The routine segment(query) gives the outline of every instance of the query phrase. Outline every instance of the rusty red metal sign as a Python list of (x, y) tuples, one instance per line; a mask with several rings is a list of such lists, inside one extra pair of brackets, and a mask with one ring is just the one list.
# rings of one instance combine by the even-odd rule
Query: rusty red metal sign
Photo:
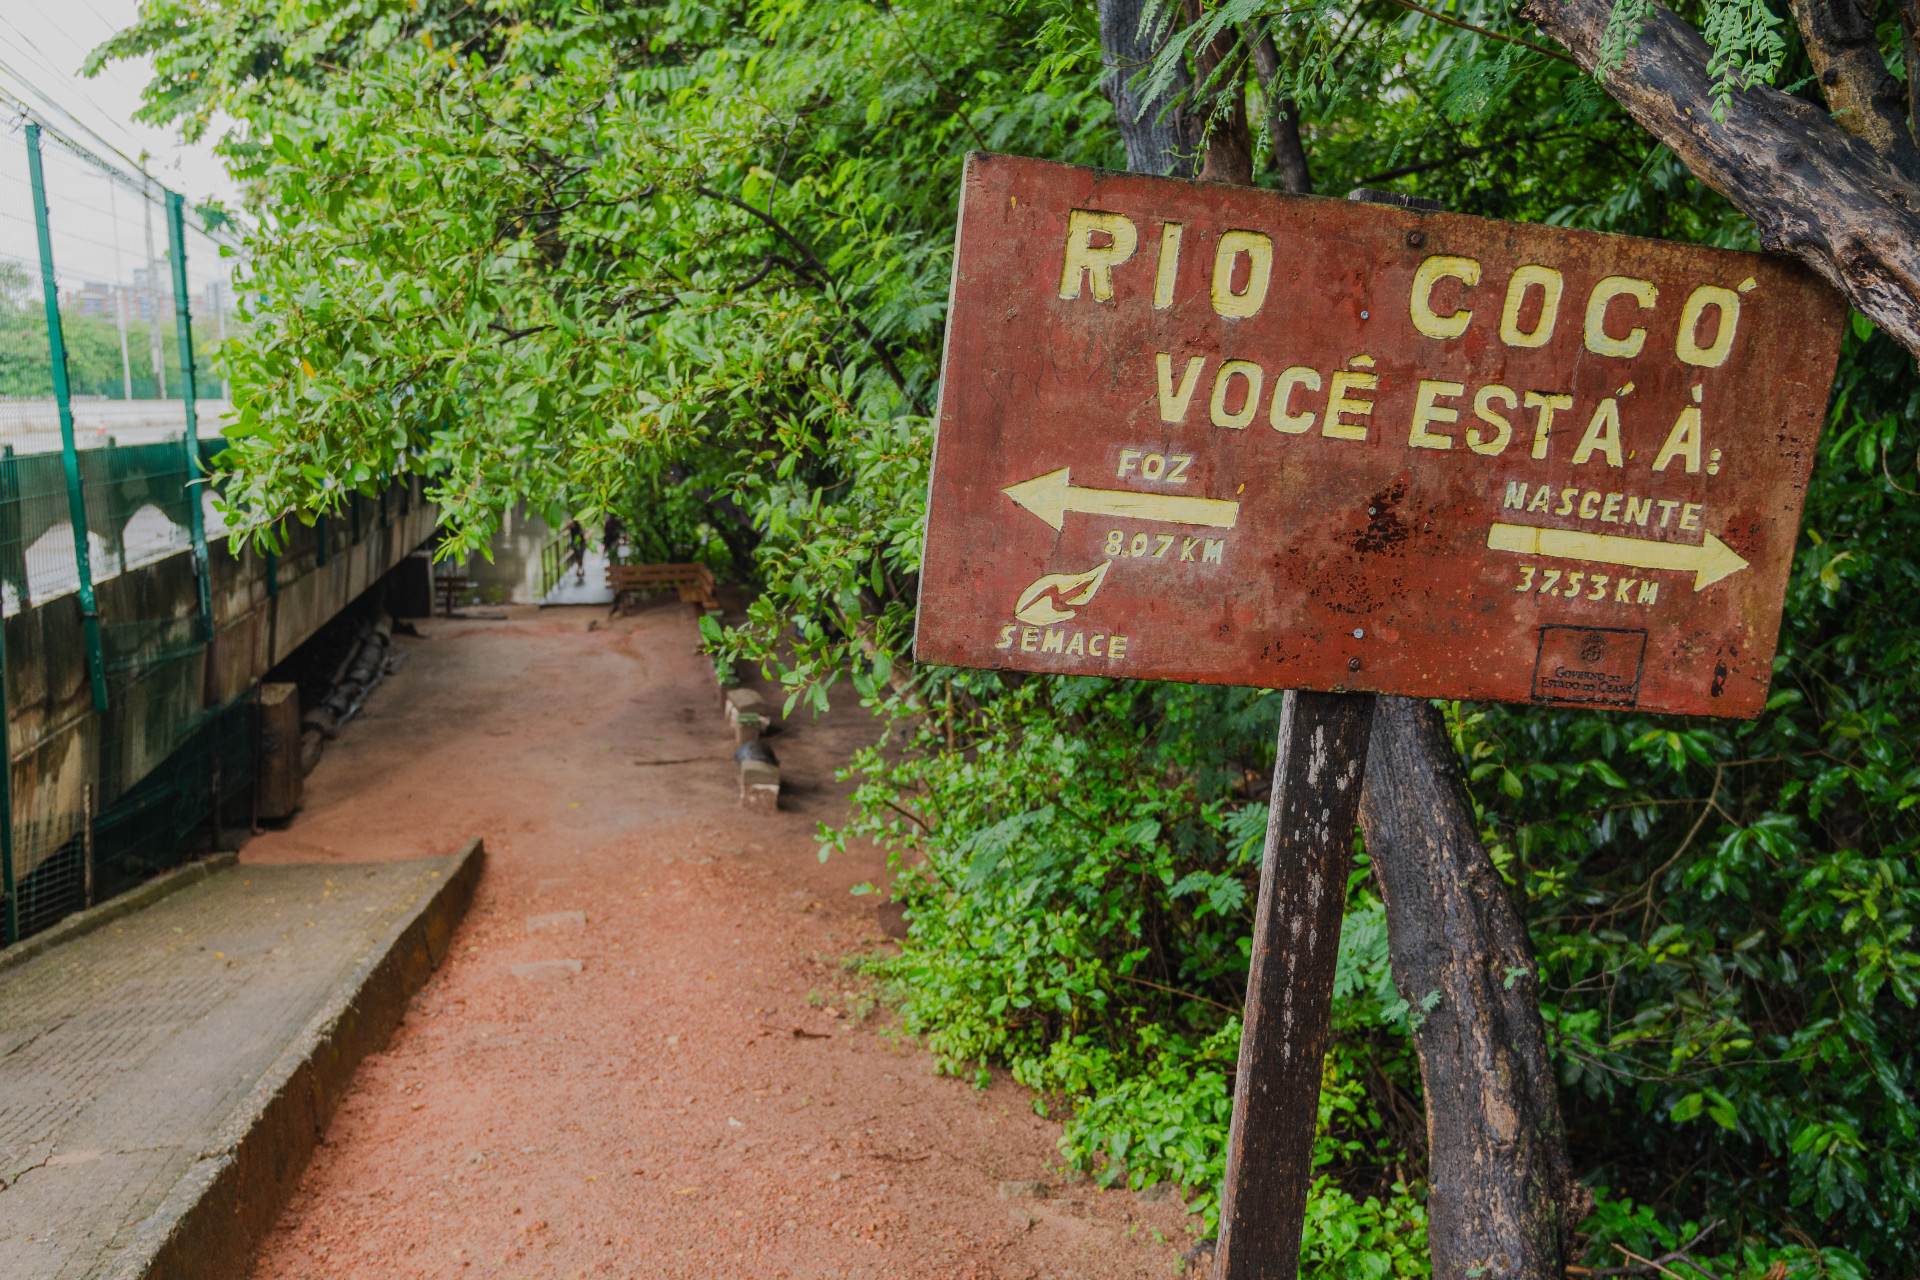
[(964, 177), (915, 644), (922, 662), (1037, 671), (1753, 717), (1765, 701), (1783, 598), (1845, 314), (1840, 299), (1798, 264), (1760, 255), (975, 154)]

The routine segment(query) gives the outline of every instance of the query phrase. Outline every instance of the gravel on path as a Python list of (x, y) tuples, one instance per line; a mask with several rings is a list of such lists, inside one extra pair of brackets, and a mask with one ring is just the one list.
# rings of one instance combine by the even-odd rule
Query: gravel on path
[(602, 609), (511, 609), (507, 622), (437, 620), (396, 643), (412, 652), (309, 778), (305, 809), (287, 829), (254, 840), (242, 863), (414, 857), (471, 834), (486, 839), (488, 867), (449, 960), (418, 997), (388, 1051), (368, 1060), (256, 1266), (257, 1280), (434, 1277), (1058, 1278), (1172, 1276), (1189, 1237), (1179, 1204), (1072, 1182), (1057, 1160), (1058, 1123), (1034, 1115), (1031, 1094), (998, 1075), (988, 1089), (936, 1073), (930, 1055), (898, 1031), (845, 958), (885, 949), (871, 899), (847, 891), (885, 876), (884, 858), (868, 849), (819, 863), (815, 825), (843, 815), (848, 788), (833, 771), (874, 734), (871, 720), (847, 705), (816, 721), (799, 714), (769, 741), (782, 758), (783, 811), (762, 817), (739, 811), (730, 737), (688, 607), (666, 601), (609, 624)]

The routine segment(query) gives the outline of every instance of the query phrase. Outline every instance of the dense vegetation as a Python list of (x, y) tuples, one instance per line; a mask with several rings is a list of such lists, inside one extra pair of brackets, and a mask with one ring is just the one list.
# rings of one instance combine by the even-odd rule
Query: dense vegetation
[[(461, 549), (484, 544), (500, 509), (522, 496), (584, 512), (615, 508), (664, 555), (704, 548), (721, 569), (764, 587), (747, 628), (712, 641), (779, 670), (796, 710), (848, 693), (892, 716), (892, 743), (859, 759), (861, 817), (826, 841), (876, 837), (900, 853), (914, 940), (884, 968), (908, 1023), (956, 1071), (1004, 1063), (1066, 1116), (1068, 1155), (1135, 1185), (1171, 1178), (1208, 1214), (1218, 1185), (1278, 694), (1081, 679), (1025, 679), (911, 666), (907, 651), (957, 180), (968, 148), (1120, 166), (1090, 6), (1065, 3), (494, 4), (148, 0), (139, 26), (106, 52), (156, 54), (150, 115), (198, 130), (220, 109), (240, 122), (224, 144), (254, 193), (250, 331), (222, 354), (242, 407), (230, 494), (246, 512), (317, 511), (401, 468), (428, 469)], [(1912, 1276), (1920, 1192), (1920, 1110), (1915, 1103), (1917, 725), (1916, 376), (1909, 356), (1857, 319), (1849, 333), (1808, 507), (1768, 711), (1752, 724), (1466, 705), (1447, 709), (1491, 850), (1534, 931), (1577, 1169), (1598, 1191), (1587, 1261), (1618, 1266), (1614, 1242), (1650, 1257), (1717, 1223), (1693, 1255), (1719, 1276)], [(1288, 9), (1247, 2), (1224, 12), (1273, 27), (1285, 83), (1252, 90), (1295, 98), (1320, 189), (1390, 185), (1465, 212), (1752, 248), (1752, 229), (1562, 60), (1385, 3)], [(1306, 1257), (1315, 1276), (1425, 1274), (1420, 1084), (1364, 861), (1351, 884)], [(1811, 94), (1809, 67), (1789, 40), (1769, 52), (1765, 8), (1710, 6), (1700, 16)], [(1528, 37), (1500, 8), (1464, 5), (1456, 16), (1504, 36)], [(1901, 66), (1891, 5), (1882, 39)]]

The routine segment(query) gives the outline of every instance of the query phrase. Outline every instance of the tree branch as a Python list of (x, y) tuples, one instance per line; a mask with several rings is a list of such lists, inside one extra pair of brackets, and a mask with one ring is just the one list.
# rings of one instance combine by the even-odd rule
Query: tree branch
[(1791, 9), (1834, 120), (1851, 134), (1864, 139), (1903, 173), (1911, 177), (1920, 174), (1920, 155), (1903, 117), (1903, 85), (1891, 75), (1879, 51), (1871, 7), (1863, 13), (1858, 0), (1791, 0)]
[(1515, 146), (1579, 136), (1573, 133), (1560, 134), (1544, 132), (1507, 137), (1485, 145), (1459, 149), (1449, 156), (1436, 160), (1406, 165), (1367, 176), (1359, 181), (1358, 185), (1364, 187), (1378, 183), (1446, 167), (1477, 156)]
[(1390, 2), (1410, 11), (1418, 13), (1451, 26), (1491, 39), (1520, 46), (1554, 59), (1576, 65), (1575, 59), (1561, 52), (1515, 37), (1511, 36), (1459, 19), (1440, 11), (1426, 7), (1411, 0), (1390, 0)]
[(934, 830), (925, 820), (889, 799), (882, 801), (886, 806), (914, 823), (929, 835), (934, 835)]
[[(887, 12), (914, 59), (928, 78), (939, 90), (942, 96), (947, 96), (939, 78), (920, 53), (901, 21), (898, 8), (889, 8)], [(982, 152), (990, 149), (964, 108), (956, 105), (951, 108), (965, 126)]]
[[(1608, 91), (1642, 127), (1674, 151), (1693, 173), (1755, 222), (1766, 250), (1797, 255), (1841, 292), (1850, 303), (1916, 355), (1920, 355), (1920, 188), (1865, 141), (1854, 136), (1813, 105), (1761, 84), (1732, 93), (1723, 120), (1714, 120), (1714, 79), (1706, 70), (1711, 51), (1699, 33), (1670, 10), (1655, 8), (1640, 29), (1639, 41), (1605, 77)], [(1596, 66), (1612, 0), (1529, 0), (1524, 13), (1590, 71)]]
[(1903, 61), (1908, 82), (1908, 127), (1910, 136), (1920, 143), (1920, 92), (1916, 92), (1914, 82), (1917, 68), (1920, 68), (1920, 0), (1898, 0), (1896, 5), (1903, 36)]
[(1132, 975), (1115, 972), (1114, 976), (1122, 980), (1151, 988), (1208, 1005), (1232, 1015), (1241, 1015), (1244, 1010), (1234, 1008), (1204, 996)]
[[(777, 220), (737, 198), (704, 186), (696, 185), (692, 189), (699, 195), (725, 203), (746, 213), (775, 233), (796, 249), (820, 281), (832, 283), (832, 274), (807, 245)], [(910, 389), (887, 347), (850, 308), (844, 301), (829, 291), (837, 307), (854, 327), (910, 405), (924, 413), (924, 407)]]
[(1687, 1255), (1724, 1221), (1716, 1218), (1684, 1245), (1654, 1259), (1642, 1258), (1616, 1242), (1611, 1246), (1636, 1264), (1618, 1267), (1592, 1268), (1569, 1266), (1566, 1270), (1569, 1276), (1599, 1277), (1665, 1275), (1674, 1280), (1688, 1280), (1666, 1266), (1672, 1262), (1683, 1262), (1711, 1280), (1714, 1275)]
[(1283, 187), (1292, 194), (1313, 194), (1313, 185), (1299, 125), (1299, 109), (1296, 101), (1277, 92), (1281, 68), (1281, 59), (1270, 32), (1262, 31), (1256, 40), (1249, 38), (1251, 31), (1242, 33), (1250, 47), (1255, 69), (1260, 78), (1269, 110), (1269, 124), (1276, 167), (1280, 173)]
[(490, 322), (488, 327), (502, 335), (500, 340), (503, 344), (555, 328), (551, 323), (521, 328), (513, 328), (497, 322)]

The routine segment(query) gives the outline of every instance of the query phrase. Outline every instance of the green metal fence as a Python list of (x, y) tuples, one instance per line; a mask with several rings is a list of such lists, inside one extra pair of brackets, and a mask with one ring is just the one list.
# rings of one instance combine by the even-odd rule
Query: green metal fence
[[(16, 660), (0, 635), (0, 878), (6, 943), (217, 845), (222, 829), (251, 825), (255, 697), (206, 707), (193, 678), (213, 632), (208, 534), (222, 532), (205, 482), (228, 406), (208, 356), (243, 319), (234, 304), (230, 242), (215, 216), (192, 211), (177, 194), (29, 119), (0, 130), (0, 618), (20, 620), (20, 634), (74, 636), (82, 653), (36, 652)], [(54, 730), (36, 723), (32, 742), (12, 730), (23, 686), (34, 686), (35, 707), (60, 703), (44, 686), (70, 671), (79, 712), (97, 720), (86, 767), (29, 798), (20, 782), (45, 766), (33, 757)], [(101, 589), (122, 574), (185, 553), (196, 597), (183, 601), (159, 591)], [(115, 710), (144, 699), (140, 744), (114, 740)], [(27, 624), (62, 609), (78, 612), (37, 630)]]

